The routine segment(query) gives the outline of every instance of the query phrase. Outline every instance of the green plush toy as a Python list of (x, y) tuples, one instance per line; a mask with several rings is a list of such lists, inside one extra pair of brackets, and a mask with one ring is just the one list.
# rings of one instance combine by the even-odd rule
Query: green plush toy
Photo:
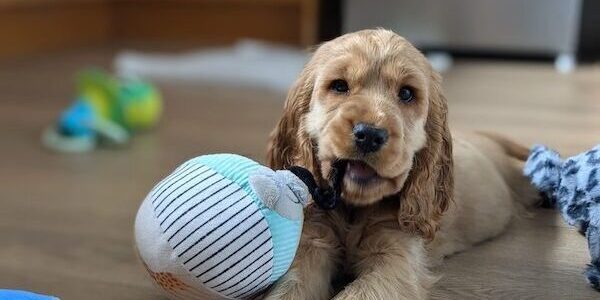
[(62, 152), (84, 152), (94, 149), (100, 139), (116, 144), (125, 144), (133, 132), (146, 129), (155, 125), (158, 121), (162, 112), (162, 101), (157, 89), (149, 83), (138, 79), (117, 79), (101, 71), (91, 70), (81, 73), (78, 77), (78, 94), (75, 102), (62, 113), (56, 125), (49, 128), (45, 131), (42, 137), (43, 144), (51, 149)]

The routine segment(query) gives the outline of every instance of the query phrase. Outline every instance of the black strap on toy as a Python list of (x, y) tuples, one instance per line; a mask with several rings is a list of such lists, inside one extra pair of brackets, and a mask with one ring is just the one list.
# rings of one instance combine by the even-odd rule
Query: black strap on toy
[(331, 182), (332, 186), (320, 187), (316, 182), (312, 173), (305, 168), (297, 166), (288, 167), (288, 170), (302, 180), (308, 188), (314, 202), (321, 208), (325, 210), (330, 210), (336, 207), (341, 198), (343, 180), (347, 164), (345, 161), (338, 160), (333, 163), (331, 169), (329, 176), (329, 182)]

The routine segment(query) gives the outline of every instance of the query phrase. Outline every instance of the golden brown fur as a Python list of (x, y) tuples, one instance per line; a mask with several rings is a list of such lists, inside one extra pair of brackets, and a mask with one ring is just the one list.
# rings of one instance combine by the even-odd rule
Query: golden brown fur
[[(388, 30), (365, 30), (340, 37), (319, 47), (288, 94), (283, 116), (272, 135), (268, 153), (269, 166), (279, 169), (297, 165), (308, 167), (321, 182), (326, 178), (333, 161), (339, 159), (360, 161), (376, 172), (376, 178), (366, 183), (355, 181), (345, 175), (343, 182), (343, 202), (333, 211), (322, 211), (312, 204), (306, 209), (304, 229), (297, 256), (290, 270), (268, 295), (269, 299), (366, 299), (424, 299), (436, 278), (428, 270), (429, 263), (500, 233), (514, 212), (515, 193), (528, 192), (527, 186), (517, 191), (511, 188), (510, 177), (518, 167), (509, 155), (523, 150), (496, 136), (474, 136), (474, 144), (460, 140), (458, 150), (453, 151), (453, 139), (448, 129), (446, 100), (441, 92), (440, 77), (431, 67), (423, 55), (404, 39)], [(352, 137), (352, 127), (360, 122), (388, 129), (390, 139), (378, 152), (366, 154), (357, 152)], [(501, 211), (497, 216), (482, 220), (481, 229), (470, 229), (468, 222), (480, 221), (479, 212), (488, 208)], [(347, 274), (355, 278), (336, 295), (331, 281), (340, 274)], [(398, 100), (398, 89), (407, 86), (416, 92), (414, 100), (406, 103)], [(347, 93), (333, 92), (330, 88), (331, 81), (345, 79), (350, 87)], [(517, 173), (514, 184), (522, 187), (525, 181)], [(491, 156), (478, 150), (485, 149), (495, 153)], [(489, 178), (489, 182), (477, 186), (478, 182)], [(459, 185), (454, 191), (455, 177)], [(497, 198), (481, 199), (490, 195)]]

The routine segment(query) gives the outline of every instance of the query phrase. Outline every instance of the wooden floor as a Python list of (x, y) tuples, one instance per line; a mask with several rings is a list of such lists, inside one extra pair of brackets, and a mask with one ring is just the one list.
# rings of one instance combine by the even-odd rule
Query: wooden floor
[[(183, 160), (204, 153), (233, 151), (262, 160), (268, 133), (281, 111), (283, 95), (257, 90), (240, 90), (220, 88), (214, 86), (162, 85), (167, 103), (164, 121), (156, 131), (139, 136), (125, 149), (103, 149), (85, 155), (57, 155), (41, 149), (39, 134), (70, 101), (72, 90), (72, 74), (80, 68), (92, 64), (109, 66), (111, 50), (92, 50), (75, 53), (59, 54), (0, 64), (0, 288), (19, 288), (57, 295), (63, 299), (164, 299), (152, 285), (136, 258), (132, 245), (133, 219), (138, 205), (153, 184)], [(570, 76), (557, 75), (547, 64), (472, 62), (461, 62), (445, 76), (445, 88), (450, 103), (451, 126), (461, 130), (492, 130), (501, 132), (522, 143), (544, 142), (568, 154), (585, 149), (600, 141), (600, 67), (587, 67)], [(585, 240), (562, 222), (554, 212), (540, 209), (533, 218), (515, 221), (503, 236), (448, 259), (438, 272), (443, 275), (433, 293), (434, 299), (600, 299), (600, 295), (586, 286), (581, 271), (588, 259)]]

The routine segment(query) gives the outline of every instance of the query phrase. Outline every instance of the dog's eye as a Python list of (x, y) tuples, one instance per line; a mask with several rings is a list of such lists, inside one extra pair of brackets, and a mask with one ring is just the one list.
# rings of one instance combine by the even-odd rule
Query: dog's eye
[(401, 101), (402, 101), (407, 103), (412, 101), (413, 99), (414, 101), (414, 94), (413, 90), (409, 87), (403, 87), (399, 89), (398, 96)]
[(347, 82), (345, 80), (339, 79), (337, 79), (332, 81), (329, 87), (330, 90), (340, 93), (346, 93), (349, 91), (349, 87)]

